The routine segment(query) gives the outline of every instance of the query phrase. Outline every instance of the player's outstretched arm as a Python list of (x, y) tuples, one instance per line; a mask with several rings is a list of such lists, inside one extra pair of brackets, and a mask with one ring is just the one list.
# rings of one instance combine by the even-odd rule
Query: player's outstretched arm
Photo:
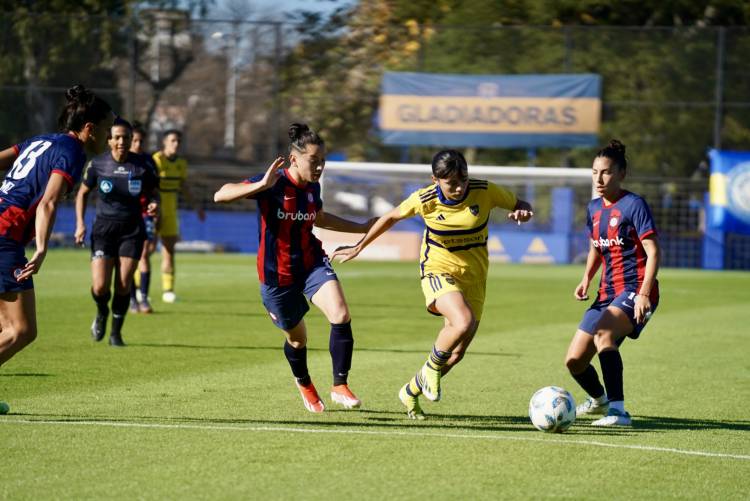
[(333, 214), (322, 211), (318, 211), (314, 224), (318, 227), (335, 231), (347, 233), (365, 233), (374, 225), (378, 218), (374, 217), (365, 222), (361, 223), (356, 222), (345, 219)]
[(593, 244), (590, 244), (589, 251), (587, 257), (586, 265), (583, 277), (581, 281), (576, 288), (574, 292), (574, 297), (581, 302), (589, 299), (587, 292), (591, 281), (601, 265), (601, 259)]
[(651, 307), (650, 296), (655, 283), (660, 261), (661, 253), (659, 244), (655, 235), (650, 235), (641, 241), (642, 245), (647, 257), (644, 275), (643, 282), (634, 302), (634, 319), (639, 323), (643, 322), (651, 311)]
[(86, 184), (82, 183), (77, 193), (75, 202), (76, 222), (76, 228), (74, 236), (76, 245), (83, 245), (86, 233), (85, 218), (85, 213), (87, 205), (87, 198), (91, 189)]
[(36, 209), (36, 220), (35, 224), (36, 238), (36, 249), (33, 255), (16, 279), (19, 281), (23, 281), (39, 271), (46, 256), (50, 234), (54, 225), (57, 207), (59, 201), (67, 189), (67, 181), (61, 174), (53, 172), (48, 182), (43, 196)]
[(520, 225), (521, 223), (529, 221), (533, 216), (533, 209), (531, 205), (527, 202), (523, 200), (518, 199), (516, 204), (512, 211), (508, 214), (508, 218), (516, 221)]
[(370, 243), (393, 226), (397, 222), (403, 218), (399, 207), (396, 207), (376, 220), (363, 238), (356, 244), (352, 246), (343, 246), (336, 249), (331, 256), (332, 259), (339, 257), (342, 263), (354, 258)]
[(253, 183), (228, 183), (222, 186), (214, 195), (214, 202), (219, 203), (225, 203), (249, 197), (273, 187), (282, 174), (278, 171), (284, 165), (284, 157), (278, 157), (269, 167), (264, 176), (260, 181)]

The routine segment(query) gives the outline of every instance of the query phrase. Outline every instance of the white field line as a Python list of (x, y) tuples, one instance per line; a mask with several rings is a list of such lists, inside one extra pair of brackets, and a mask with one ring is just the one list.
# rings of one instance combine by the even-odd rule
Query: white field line
[(734, 454), (639, 445), (615, 444), (597, 441), (547, 438), (519, 437), (499, 435), (436, 433), (415, 431), (411, 432), (376, 430), (354, 430), (256, 426), (236, 426), (185, 424), (172, 424), (102, 421), (75, 421), (11, 419), (1, 418), (0, 424), (37, 425), (82, 426), (117, 427), (124, 428), (225, 431), (264, 432), (274, 432), (357, 435), (384, 436), (426, 437), (481, 440), (536, 442), (571, 445), (577, 445), (660, 452), (682, 455), (743, 460), (750, 460), (750, 455)]

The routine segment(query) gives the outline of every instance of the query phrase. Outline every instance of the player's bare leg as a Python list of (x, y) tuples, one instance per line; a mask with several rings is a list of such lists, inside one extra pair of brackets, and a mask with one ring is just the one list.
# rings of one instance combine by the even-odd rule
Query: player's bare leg
[(139, 312), (148, 314), (154, 312), (150, 302), (148, 293), (150, 288), (151, 266), (150, 258), (155, 250), (156, 243), (155, 240), (146, 240), (143, 251), (138, 266), (138, 272), (140, 276), (139, 287), (136, 295), (138, 310)]
[[(433, 401), (439, 401), (441, 397), (440, 380), (443, 368), (453, 356), (453, 351), (463, 343), (466, 347), (471, 341), (478, 325), (471, 309), (461, 292), (453, 291), (440, 296), (435, 302), (434, 307), (445, 319), (443, 327), (439, 333), (432, 352), (428, 360), (420, 371), (421, 379), (421, 389), (426, 398)], [(462, 356), (462, 352), (456, 359), (454, 365)]]
[(129, 257), (120, 257), (117, 261), (117, 267), (115, 275), (114, 293), (114, 297), (112, 301), (112, 311), (113, 315), (111, 332), (109, 342), (111, 346), (121, 347), (125, 345), (122, 339), (121, 331), (128, 308), (129, 296), (132, 285), (133, 274), (137, 266), (137, 260)]
[(284, 352), (294, 376), (296, 385), (300, 392), (305, 408), (309, 411), (315, 413), (320, 413), (325, 410), (325, 406), (320, 398), (308, 372), (307, 361), (307, 332), (304, 320), (301, 320), (296, 326), (288, 330), (283, 331), (286, 337), (286, 341), (284, 347)]
[(163, 288), (162, 300), (167, 303), (174, 303), (177, 299), (174, 291), (175, 257), (175, 249), (178, 238), (177, 236), (161, 236), (162, 248), (162, 261), (161, 265), (162, 281), (162, 290)]
[(109, 301), (111, 297), (111, 278), (114, 265), (114, 259), (96, 256), (91, 259), (92, 283), (92, 296), (97, 306), (97, 313), (91, 327), (92, 338), (97, 342), (102, 340), (106, 331), (106, 325), (109, 314)]
[(474, 330), (471, 334), (464, 337), (453, 349), (450, 357), (446, 363), (441, 369), (441, 377), (443, 377), (456, 365), (462, 360), (469, 346), (473, 340), (479, 327), (479, 322), (476, 322)]
[(623, 376), (623, 367), (622, 360), (619, 350), (619, 344), (623, 338), (633, 330), (633, 326), (627, 314), (617, 307), (609, 306), (599, 321), (594, 339), (601, 366), (609, 403), (609, 408), (606, 416), (592, 423), (593, 426), (630, 426), (632, 422), (629, 414), (624, 410)]
[(565, 364), (572, 376), (590, 397), (576, 407), (576, 416), (591, 415), (605, 415), (608, 410), (608, 400), (595, 368), (591, 365), (591, 361), (596, 354), (596, 347), (593, 335), (578, 328), (570, 344), (565, 359)]
[[(0, 294), (0, 366), (36, 339), (37, 333), (35, 302), (35, 294), (34, 289), (24, 291), (4, 293)], [(6, 414), (10, 411), (10, 407), (7, 403), (0, 401), (0, 414)]]
[(0, 294), (0, 366), (36, 339), (37, 333), (35, 302), (35, 296), (34, 289), (17, 292), (9, 292)]
[(348, 385), (348, 374), (351, 367), (354, 340), (352, 334), (350, 313), (340, 283), (336, 280), (329, 280), (323, 284), (317, 292), (312, 296), (311, 301), (323, 312), (330, 324), (329, 350), (331, 355), (333, 368), (333, 385), (331, 391), (332, 400), (348, 409), (361, 407), (361, 401), (350, 389)]

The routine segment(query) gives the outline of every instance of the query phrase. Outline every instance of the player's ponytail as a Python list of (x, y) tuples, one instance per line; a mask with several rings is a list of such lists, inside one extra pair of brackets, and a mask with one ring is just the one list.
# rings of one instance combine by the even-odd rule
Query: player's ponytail
[(290, 150), (294, 149), (301, 152), (304, 152), (308, 144), (323, 145), (325, 144), (324, 140), (314, 131), (310, 129), (307, 124), (297, 123), (293, 123), (289, 125), (288, 133), (290, 140)]
[(92, 123), (97, 124), (107, 117), (111, 112), (111, 108), (109, 104), (82, 85), (78, 84), (68, 89), (65, 94), (67, 103), (60, 113), (58, 120), (59, 127), (64, 131), (68, 131), (77, 132), (81, 131), (86, 123)]
[(432, 164), (432, 172), (434, 177), (438, 179), (446, 179), (458, 173), (468, 173), (468, 168), (467, 163), (463, 155), (458, 150), (442, 150), (433, 157)]
[(615, 164), (616, 164), (621, 171), (625, 171), (627, 169), (626, 146), (616, 139), (612, 139), (604, 148), (600, 149), (596, 156), (597, 157), (604, 157), (610, 159)]

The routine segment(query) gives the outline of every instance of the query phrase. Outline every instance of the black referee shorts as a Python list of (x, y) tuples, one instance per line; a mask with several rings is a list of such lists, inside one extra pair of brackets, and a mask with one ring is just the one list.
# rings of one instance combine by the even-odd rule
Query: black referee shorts
[(146, 235), (143, 219), (139, 216), (136, 220), (122, 221), (98, 218), (94, 222), (91, 235), (91, 244), (92, 258), (105, 258), (128, 257), (135, 259), (140, 259)]

